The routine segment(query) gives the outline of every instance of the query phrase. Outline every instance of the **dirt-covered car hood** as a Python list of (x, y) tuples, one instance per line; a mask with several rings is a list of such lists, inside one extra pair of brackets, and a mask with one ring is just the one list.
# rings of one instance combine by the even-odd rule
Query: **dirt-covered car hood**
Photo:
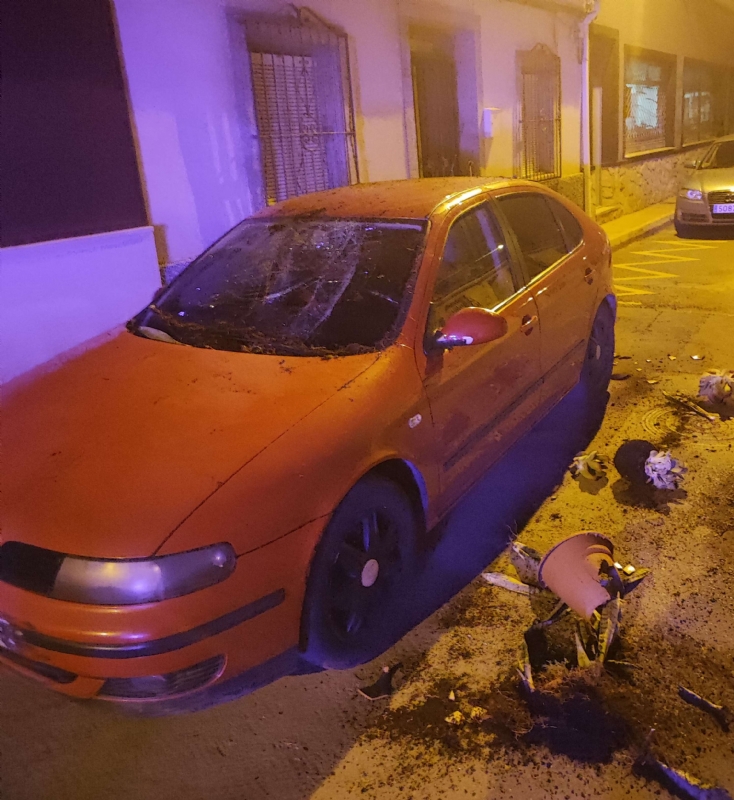
[(156, 342), (119, 330), (104, 343), (64, 363), (55, 370), (12, 382), (4, 387), (2, 401), (2, 541), (16, 540), (63, 552), (94, 557), (140, 557), (154, 553), (168, 534), (235, 472), (377, 360), (376, 354), (332, 358), (289, 358), (220, 351)]

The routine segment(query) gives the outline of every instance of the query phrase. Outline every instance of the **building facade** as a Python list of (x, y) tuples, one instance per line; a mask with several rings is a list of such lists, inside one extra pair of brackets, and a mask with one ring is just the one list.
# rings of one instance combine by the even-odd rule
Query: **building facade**
[[(591, 199), (604, 215), (618, 215), (672, 194), (679, 161), (733, 121), (725, 100), (734, 50), (734, 26), (717, 26), (715, 13), (692, 25), (700, 0), (604, 0), (591, 32), (590, 84), (587, 80), (586, 31), (596, 8), (594, 0), (308, 0), (308, 7), (272, 0), (75, 0), (73, 10), (52, 0), (11, 5), (2, 25), (3, 93), (3, 127), (2, 261), (0, 265), (0, 380), (7, 381), (121, 324), (149, 301), (154, 290), (246, 215), (285, 197), (351, 183), (444, 175), (490, 175), (538, 179), (584, 205), (585, 111), (589, 85), (594, 89), (598, 162)], [(717, 109), (709, 114), (709, 94)]]
[(592, 197), (599, 218), (610, 219), (664, 200), (676, 193), (686, 162), (695, 159), (713, 138), (734, 132), (734, 15), (729, 4), (691, 0), (603, 0), (590, 35), (592, 104), (591, 121), (595, 168), (592, 183)]

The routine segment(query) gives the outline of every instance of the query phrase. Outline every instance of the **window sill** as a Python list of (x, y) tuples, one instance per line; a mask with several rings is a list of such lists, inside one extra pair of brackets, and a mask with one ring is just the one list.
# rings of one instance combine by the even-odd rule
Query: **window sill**
[(672, 154), (678, 151), (678, 148), (671, 146), (660, 148), (656, 148), (632, 153), (628, 155), (626, 153), (621, 163), (628, 163), (632, 161), (639, 160), (653, 156), (659, 156)]

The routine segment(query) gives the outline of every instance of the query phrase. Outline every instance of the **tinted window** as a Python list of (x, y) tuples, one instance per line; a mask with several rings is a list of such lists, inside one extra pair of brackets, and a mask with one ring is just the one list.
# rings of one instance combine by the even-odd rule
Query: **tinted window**
[(417, 258), (422, 247), (426, 224), (415, 222), (294, 218), (245, 220), (185, 269), (159, 299), (138, 315), (132, 326), (138, 334), (155, 337), (159, 331), (182, 343), (219, 349), (294, 355), (343, 354), (383, 348), (392, 342), (399, 331), (409, 302)]
[(481, 206), (459, 218), (452, 227), (447, 238), (435, 285), (432, 308), (432, 326), (435, 331), (452, 314), (464, 307), (477, 307), (492, 308), (509, 298), (516, 290), (507, 248), (498, 227), (487, 206)]
[(539, 274), (569, 253), (563, 234), (548, 204), (542, 195), (529, 193), (508, 195), (499, 199), (500, 206), (515, 234), (526, 264), (530, 279)]
[(571, 211), (555, 200), (546, 197), (546, 202), (550, 205), (558, 223), (563, 231), (569, 250), (573, 250), (582, 242), (583, 236), (583, 232), (580, 224)]

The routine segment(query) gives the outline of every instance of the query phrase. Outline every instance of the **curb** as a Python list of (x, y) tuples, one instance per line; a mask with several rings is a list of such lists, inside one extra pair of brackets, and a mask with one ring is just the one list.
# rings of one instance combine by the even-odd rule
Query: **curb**
[(646, 223), (639, 227), (631, 230), (625, 231), (609, 237), (613, 252), (614, 251), (634, 241), (644, 238), (657, 232), (672, 223), (675, 215), (673, 211), (663, 217)]

